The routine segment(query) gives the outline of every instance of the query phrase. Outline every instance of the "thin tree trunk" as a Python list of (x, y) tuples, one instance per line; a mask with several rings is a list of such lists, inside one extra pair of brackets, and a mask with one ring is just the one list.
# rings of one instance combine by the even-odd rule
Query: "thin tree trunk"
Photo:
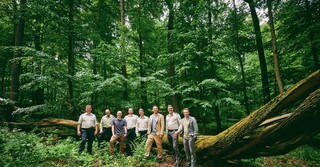
[(77, 113), (75, 105), (74, 96), (74, 88), (73, 77), (75, 73), (75, 65), (74, 46), (74, 17), (75, 7), (74, 0), (69, 0), (68, 5), (69, 14), (68, 16), (69, 20), (68, 27), (68, 76), (69, 74), (68, 81), (68, 97), (69, 103), (71, 106), (71, 108), (72, 116), (76, 117), (75, 116)]
[[(125, 4), (124, 0), (120, 0), (120, 17), (121, 23), (120, 27), (121, 31), (120, 44), (121, 64), (122, 74), (126, 80), (128, 78), (127, 74), (126, 61), (125, 44), (124, 28), (125, 26)], [(129, 94), (128, 91), (128, 85), (127, 81), (124, 82), (124, 86), (123, 97), (126, 102), (128, 99)]]
[[(168, 7), (169, 12), (168, 17), (168, 32), (167, 36), (168, 44), (168, 53), (170, 54), (174, 53), (174, 47), (172, 41), (172, 32), (174, 28), (174, 22), (173, 24), (174, 19), (174, 15), (173, 0), (166, 0), (166, 3)], [(169, 83), (172, 89), (174, 89), (176, 85), (175, 78), (176, 73), (175, 70), (175, 58), (172, 56), (170, 56), (168, 71)], [(180, 111), (179, 108), (179, 101), (178, 96), (175, 92), (171, 97), (172, 104), (174, 109), (174, 111)]]
[[(316, 70), (320, 69), (320, 66), (318, 56), (318, 50), (315, 45), (314, 36), (314, 30), (311, 29), (309, 34), (309, 39), (311, 47), (311, 53), (313, 57), (314, 63), (314, 69)], [(308, 28), (312, 26), (313, 22), (313, 20), (310, 7), (310, 2), (307, 0), (305, 0), (305, 5), (306, 11), (305, 9), (306, 14), (307, 18), (306, 16), (307, 23), (306, 27), (308, 27)]]
[[(22, 46), (23, 42), (24, 32), (25, 23), (24, 19), (25, 15), (25, 10), (26, 0), (20, 0), (20, 4), (17, 4), (20, 6), (18, 10), (21, 13), (18, 19), (18, 23), (17, 24), (15, 27), (15, 41), (14, 46)], [(21, 69), (20, 61), (18, 61), (14, 60), (12, 64), (11, 82), (10, 99), (10, 100), (17, 101), (18, 99), (19, 85), (20, 67)], [(13, 59), (20, 57), (21, 53), (22, 52), (18, 50), (20, 49), (16, 49), (19, 51), (15, 51), (13, 54)]]
[(147, 92), (146, 85), (145, 81), (142, 80), (143, 77), (145, 77), (144, 63), (143, 54), (144, 56), (143, 49), (143, 42), (141, 32), (141, 28), (140, 26), (139, 35), (139, 53), (140, 69), (140, 75), (141, 79), (140, 83), (141, 95), (142, 102), (141, 106), (146, 112), (147, 108), (147, 103), (148, 105), (147, 98)]
[(269, 24), (271, 33), (272, 41), (272, 48), (274, 59), (274, 71), (276, 76), (276, 80), (279, 88), (280, 93), (283, 93), (284, 91), (284, 89), (280, 73), (279, 64), (279, 55), (277, 50), (277, 46), (276, 37), (275, 31), (273, 18), (272, 5), (272, 0), (267, 0), (268, 14), (269, 20)]
[[(36, 29), (34, 38), (34, 42), (35, 48), (37, 51), (41, 51), (42, 50), (41, 45), (41, 31), (40, 20), (40, 16), (37, 16), (36, 23)], [(35, 105), (44, 104), (44, 90), (41, 86), (41, 88), (37, 88), (32, 94), (33, 98), (32, 97), (34, 106)], [(38, 64), (36, 68), (35, 69), (35, 73), (41, 75), (42, 73), (41, 68), (41, 62), (38, 62)]]
[(259, 20), (255, 9), (255, 4), (253, 0), (245, 0), (249, 5), (253, 23), (254, 27), (255, 34), (256, 38), (256, 44), (258, 52), (259, 57), (261, 74), (262, 82), (262, 86), (264, 103), (268, 103), (266, 102), (270, 101), (270, 92), (269, 87), (268, 74), (265, 56), (263, 46)]
[(238, 19), (237, 9), (235, 4), (235, 0), (233, 0), (234, 16), (234, 27), (236, 39), (235, 39), (236, 41), (235, 46), (236, 50), (236, 54), (237, 54), (240, 65), (241, 72), (242, 84), (242, 88), (244, 103), (244, 105), (246, 109), (246, 114), (249, 115), (250, 113), (248, 98), (247, 93), (247, 88), (245, 80), (245, 75), (244, 70), (243, 59), (241, 54), (240, 51), (239, 31), (238, 24)]
[(2, 65), (2, 69), (1, 84), (1, 90), (0, 93), (1, 91), (1, 96), (4, 97), (5, 97), (5, 77), (6, 73), (7, 61), (4, 61)]

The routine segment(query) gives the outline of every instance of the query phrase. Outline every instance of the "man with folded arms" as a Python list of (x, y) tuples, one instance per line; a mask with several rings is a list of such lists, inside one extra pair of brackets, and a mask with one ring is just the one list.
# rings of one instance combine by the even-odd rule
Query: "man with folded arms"
[(119, 111), (117, 113), (117, 118), (113, 119), (111, 124), (112, 126), (112, 136), (110, 142), (110, 155), (113, 155), (114, 153), (114, 145), (116, 141), (119, 141), (120, 149), (120, 153), (123, 154), (124, 152), (124, 144), (127, 132), (127, 127), (126, 129), (127, 124), (125, 120), (123, 119), (122, 118), (122, 113), (123, 112)]
[(147, 135), (148, 133), (148, 138), (146, 142), (146, 146), (145, 159), (148, 159), (150, 154), (151, 148), (154, 141), (155, 141), (157, 148), (157, 162), (159, 163), (161, 162), (162, 154), (162, 140), (164, 129), (164, 117), (162, 114), (158, 113), (158, 108), (157, 106), (153, 106), (153, 113), (150, 117), (148, 123), (148, 128)]
[(81, 154), (83, 151), (84, 150), (86, 141), (88, 140), (87, 148), (87, 152), (90, 154), (92, 154), (92, 145), (94, 137), (95, 136), (97, 135), (98, 131), (98, 125), (97, 120), (95, 115), (91, 113), (92, 111), (92, 106), (90, 105), (86, 105), (86, 113), (80, 115), (78, 122), (77, 129), (77, 135), (80, 136), (81, 136), (81, 142), (78, 153)]
[(100, 133), (98, 137), (98, 146), (100, 149), (101, 145), (101, 144), (104, 139), (109, 142), (111, 138), (112, 134), (111, 125), (112, 120), (115, 118), (114, 116), (110, 114), (110, 110), (108, 109), (105, 110), (105, 115), (101, 118), (100, 125)]
[(169, 113), (166, 117), (166, 130), (167, 138), (170, 144), (170, 145), (174, 152), (175, 160), (175, 166), (178, 167), (180, 166), (180, 152), (178, 146), (178, 135), (174, 133), (177, 131), (178, 131), (180, 124), (181, 118), (179, 114), (174, 112), (173, 110), (173, 106), (172, 105), (168, 105), (168, 113)]
[(124, 117), (124, 119), (127, 123), (127, 129), (128, 135), (127, 133), (125, 144), (126, 142), (126, 152), (128, 156), (131, 156), (133, 153), (133, 144), (134, 140), (136, 137), (136, 127), (138, 116), (134, 114), (133, 113), (133, 108), (129, 108), (128, 111), (128, 115)]

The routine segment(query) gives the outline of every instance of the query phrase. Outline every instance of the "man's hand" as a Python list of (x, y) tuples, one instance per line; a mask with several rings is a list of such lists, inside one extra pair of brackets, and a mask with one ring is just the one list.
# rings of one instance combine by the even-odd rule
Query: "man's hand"
[(81, 132), (79, 131), (77, 131), (77, 135), (80, 137), (81, 136)]
[(124, 133), (124, 137), (128, 136), (126, 135), (128, 134)]
[(101, 130), (100, 133), (101, 134), (104, 132)]
[(97, 136), (98, 132), (99, 131), (95, 130), (94, 135), (95, 136)]
[(161, 134), (159, 134), (159, 137), (162, 138), (164, 136)]

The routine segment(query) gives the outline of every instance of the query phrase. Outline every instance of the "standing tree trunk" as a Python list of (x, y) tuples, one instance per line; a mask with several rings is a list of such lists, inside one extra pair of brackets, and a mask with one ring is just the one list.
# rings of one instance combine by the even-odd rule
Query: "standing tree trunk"
[[(173, 0), (166, 0), (166, 3), (168, 7), (169, 12), (168, 25), (168, 32), (167, 37), (168, 43), (168, 53), (170, 54), (174, 53), (174, 47), (172, 41), (172, 33), (174, 25), (173, 23), (174, 17), (174, 11), (173, 4)], [(169, 83), (172, 89), (174, 89), (176, 85), (175, 78), (176, 73), (175, 72), (175, 57), (171, 55), (170, 56), (169, 64), (168, 68), (168, 71)], [(174, 110), (174, 111), (179, 112), (179, 102), (178, 97), (176, 93), (172, 93), (174, 94), (171, 97), (172, 103)]]
[(143, 42), (141, 32), (141, 28), (139, 25), (139, 53), (140, 69), (140, 75), (141, 81), (140, 79), (141, 96), (142, 101), (141, 108), (143, 108), (146, 112), (147, 108), (147, 103), (148, 105), (147, 98), (147, 92), (145, 80), (144, 82), (142, 78), (145, 77), (144, 63), (143, 54), (144, 56), (143, 49)]
[[(41, 31), (40, 16), (37, 16), (36, 23), (36, 29), (34, 38), (34, 42), (35, 48), (37, 51), (41, 51)], [(33, 90), (33, 95), (32, 100), (34, 105), (44, 104), (44, 88), (42, 87), (38, 87), (34, 92)], [(41, 74), (42, 72), (41, 62), (38, 62), (38, 64), (36, 68), (35, 69), (35, 73), (37, 74)]]
[[(215, 78), (216, 76), (216, 68), (212, 59), (214, 57), (213, 53), (212, 44), (213, 39), (212, 30), (212, 0), (208, 0), (207, 2), (208, 10), (208, 48), (210, 60), (210, 73), (211, 78)], [(222, 129), (220, 116), (219, 107), (215, 102), (213, 105), (213, 107), (214, 115), (217, 127), (217, 133), (221, 132)], [(218, 90), (214, 88), (211, 89), (213, 98), (217, 100), (218, 98)], [(204, 119), (205, 119), (205, 117), (203, 117)]]
[[(318, 56), (318, 50), (315, 45), (316, 45), (315, 42), (314, 36), (315, 34), (314, 30), (311, 27), (309, 34), (309, 39), (311, 47), (311, 53), (313, 57), (314, 63), (314, 69), (316, 70), (320, 69), (320, 66)], [(313, 22), (312, 13), (311, 15), (310, 2), (307, 0), (303, 0), (305, 1), (305, 5), (306, 11), (305, 9), (306, 15), (307, 24), (306, 27), (309, 28), (312, 26)]]
[(236, 42), (235, 43), (236, 53), (238, 57), (240, 65), (242, 81), (242, 89), (243, 93), (244, 103), (246, 110), (246, 114), (249, 115), (250, 113), (248, 98), (247, 93), (247, 89), (245, 79), (245, 75), (244, 70), (243, 59), (240, 50), (239, 32), (238, 23), (238, 17), (237, 10), (235, 2), (235, 0), (233, 0), (234, 16), (234, 28), (235, 38)]
[(0, 96), (5, 97), (5, 80), (6, 76), (5, 78), (6, 73), (7, 61), (6, 59), (5, 62), (4, 60), (2, 64), (1, 62), (2, 68), (2, 72), (1, 81), (1, 85), (0, 94), (1, 92)]
[[(24, 19), (25, 15), (25, 10), (26, 0), (20, 0), (20, 2), (18, 5), (19, 7), (17, 11), (20, 13), (18, 20), (18, 22), (15, 26), (15, 39), (14, 46), (22, 46), (23, 42), (24, 32), (25, 23)], [(16, 101), (18, 100), (19, 82), (20, 70), (21, 64), (20, 66), (20, 61), (14, 60), (12, 64), (11, 81), (11, 87), (10, 96), (10, 100)], [(20, 52), (18, 48), (16, 52), (15, 50), (13, 54), (13, 59), (19, 58), (21, 54), (21, 50)]]
[(269, 19), (269, 23), (272, 39), (272, 48), (274, 59), (274, 69), (276, 77), (276, 79), (279, 89), (280, 93), (283, 93), (284, 91), (284, 89), (280, 73), (279, 66), (279, 56), (277, 50), (276, 36), (275, 31), (273, 19), (272, 5), (271, 2), (273, 0), (267, 0), (268, 15)]
[[(125, 42), (125, 37), (124, 33), (125, 23), (125, 4), (124, 0), (120, 0), (120, 18), (121, 22), (120, 29), (121, 29), (120, 46), (121, 64), (122, 74), (126, 80), (128, 78), (127, 74), (126, 61)], [(126, 102), (128, 99), (129, 94), (128, 91), (128, 85), (127, 81), (124, 81), (124, 86), (123, 97)]]
[(261, 74), (262, 79), (262, 83), (263, 95), (264, 103), (268, 103), (266, 102), (270, 101), (270, 94), (268, 77), (266, 61), (263, 46), (259, 20), (255, 9), (255, 4), (253, 0), (245, 0), (249, 5), (253, 23), (254, 27), (255, 34), (256, 38), (256, 44), (258, 52), (260, 64)]
[(68, 9), (69, 11), (68, 16), (69, 20), (68, 27), (68, 75), (69, 73), (68, 82), (68, 99), (71, 106), (71, 109), (74, 115), (76, 112), (74, 105), (74, 92), (73, 77), (75, 73), (74, 70), (75, 65), (74, 48), (74, 0), (69, 0), (68, 5)]

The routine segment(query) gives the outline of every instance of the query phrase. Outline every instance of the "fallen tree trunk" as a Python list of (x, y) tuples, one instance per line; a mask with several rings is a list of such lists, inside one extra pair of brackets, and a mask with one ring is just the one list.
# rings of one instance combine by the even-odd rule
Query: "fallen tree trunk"
[[(236, 152), (247, 144), (247, 136), (253, 136), (256, 130), (262, 122), (271, 117), (281, 113), (284, 109), (289, 108), (295, 104), (299, 100), (303, 99), (320, 87), (320, 69), (305, 79), (296, 84), (296, 85), (287, 91), (279, 95), (271, 101), (254, 112), (234, 125), (219, 134), (215, 136), (205, 137), (197, 140), (196, 144), (196, 148), (199, 154), (205, 158), (224, 159), (231, 159), (236, 158), (238, 154), (234, 152)], [(251, 155), (247, 155), (246, 157), (256, 157), (256, 153), (252, 153)], [(246, 152), (246, 149), (241, 151), (242, 152)], [(316, 103), (320, 103), (317, 100)]]

